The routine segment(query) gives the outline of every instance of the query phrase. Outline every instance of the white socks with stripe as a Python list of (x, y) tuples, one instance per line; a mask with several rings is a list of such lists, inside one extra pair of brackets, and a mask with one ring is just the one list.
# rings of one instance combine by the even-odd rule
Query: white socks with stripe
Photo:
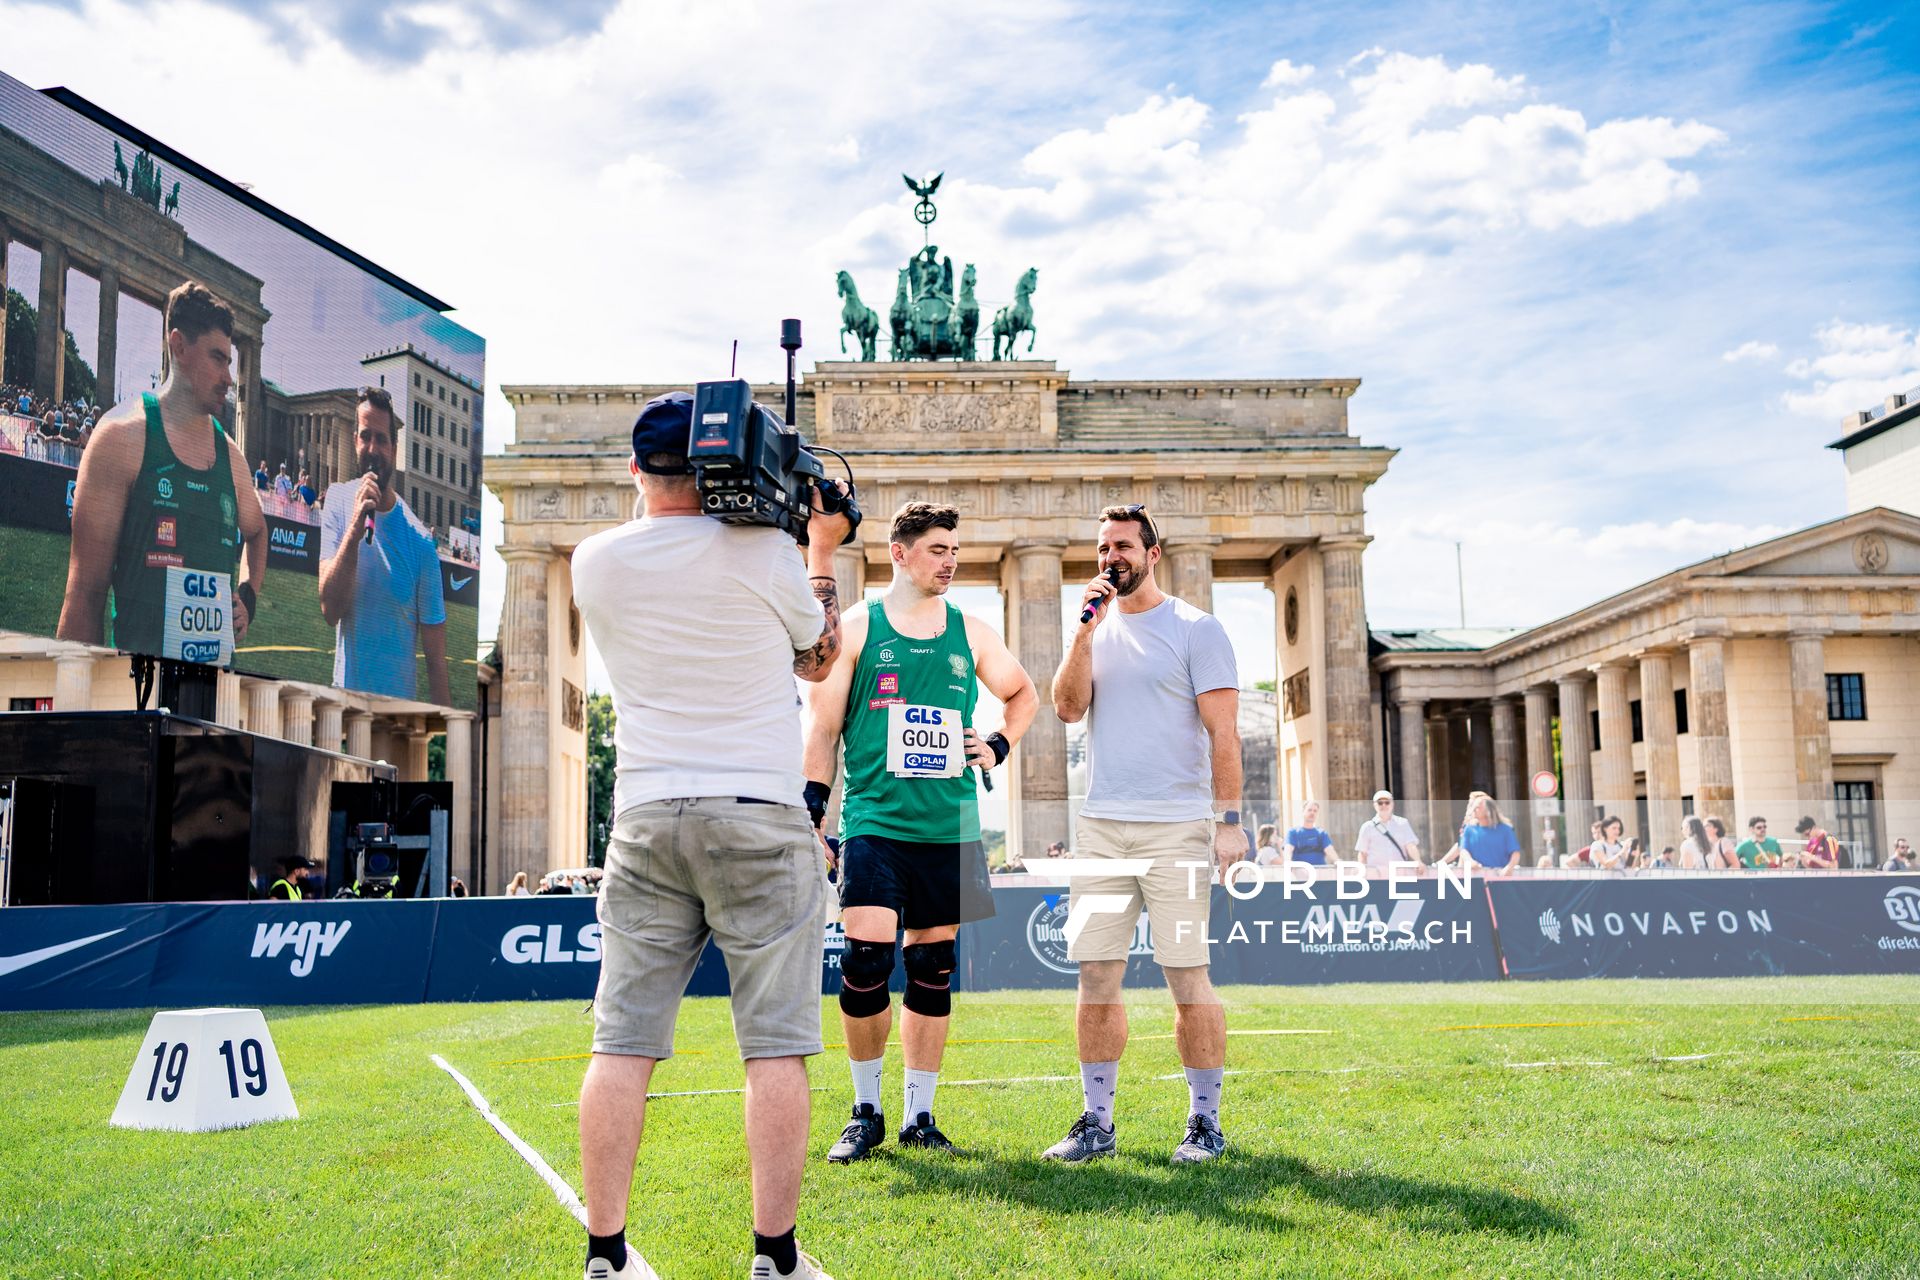
[(849, 1060), (854, 1090), (856, 1108), (862, 1104), (871, 1105), (875, 1114), (882, 1114), (881, 1096), (882, 1072), (885, 1058), (884, 1054), (869, 1060)]
[(923, 1112), (931, 1116), (939, 1072), (906, 1068), (905, 1074), (904, 1110), (903, 1125), (915, 1125)]

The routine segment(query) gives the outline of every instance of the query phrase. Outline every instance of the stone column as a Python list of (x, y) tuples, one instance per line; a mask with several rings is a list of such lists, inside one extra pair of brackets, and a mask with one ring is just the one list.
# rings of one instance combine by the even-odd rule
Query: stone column
[(93, 709), (91, 691), (94, 657), (90, 652), (83, 651), (75, 653), (57, 653), (55, 658), (56, 674), (53, 707), (55, 711), (88, 711)]
[(1444, 797), (1446, 824), (1441, 831), (1456, 831), (1463, 816), (1466, 796), (1477, 787), (1474, 768), (1475, 754), (1473, 741), (1474, 715), (1468, 708), (1456, 707), (1448, 715), (1449, 759), (1448, 765), (1449, 789)]
[(1520, 749), (1517, 700), (1510, 696), (1494, 698), (1491, 708), (1491, 727), (1493, 766), (1493, 784), (1491, 789), (1500, 808), (1508, 815), (1523, 843), (1529, 843), (1526, 830), (1525, 786)]
[(1213, 612), (1213, 558), (1215, 549), (1224, 539), (1217, 537), (1187, 538), (1166, 544), (1169, 592), (1190, 604), (1209, 613)]
[(1588, 695), (1588, 679), (1583, 673), (1556, 678), (1561, 738), (1564, 835), (1563, 854), (1589, 844), (1588, 830), (1595, 816)]
[(1634, 793), (1628, 667), (1624, 661), (1612, 661), (1595, 667), (1600, 717), (1600, 764), (1595, 783), (1595, 800), (1608, 816), (1620, 816), (1627, 837), (1638, 834), (1637, 807)]
[(1411, 822), (1424, 820), (1425, 831), (1421, 833), (1428, 861), (1445, 853), (1451, 842), (1438, 843), (1451, 826), (1450, 798), (1454, 785), (1452, 774), (1455, 755), (1451, 739), (1457, 728), (1443, 709), (1430, 707), (1428, 725), (1429, 787), (1419, 809), (1405, 814)]
[(223, 726), (236, 729), (241, 726), (242, 686), (242, 678), (231, 672), (221, 671), (216, 674), (215, 711), (215, 722)]
[(449, 840), (449, 864), (456, 875), (463, 866), (470, 893), (481, 894), (485, 890), (477, 881), (471, 842), (474, 803), (472, 741), (473, 712), (448, 712), (445, 716), (445, 775), (452, 788)]
[(1320, 540), (1323, 592), (1322, 609), (1325, 679), (1324, 716), (1325, 734), (1324, 753), (1328, 794), (1323, 803), (1322, 817), (1329, 829), (1352, 831), (1371, 816), (1370, 794), (1375, 790), (1367, 632), (1361, 555), (1370, 539), (1363, 536), (1342, 536)]
[(288, 741), (300, 745), (313, 746), (314, 728), (314, 700), (311, 694), (303, 690), (289, 690), (283, 693), (280, 702), (280, 713), (283, 737)]
[(1470, 770), (1471, 784), (1468, 790), (1483, 790), (1490, 794), (1498, 794), (1496, 759), (1493, 741), (1494, 733), (1493, 710), (1490, 702), (1479, 702), (1470, 707), (1468, 714), (1470, 737)]
[[(1531, 779), (1536, 773), (1554, 771), (1551, 716), (1553, 691), (1542, 684), (1525, 689), (1525, 773), (1520, 811), (1530, 830), (1522, 835), (1522, 842), (1533, 851), (1536, 861), (1544, 852), (1543, 825), (1531, 792)], [(1566, 846), (1564, 838), (1558, 843), (1558, 850), (1564, 853)], [(1559, 801), (1564, 807), (1564, 796)]]
[(345, 735), (344, 754), (360, 759), (372, 759), (372, 729), (373, 717), (368, 711), (354, 710), (345, 714)]
[(1727, 640), (1724, 634), (1699, 634), (1688, 640), (1689, 682), (1689, 730), (1697, 756), (1696, 811), (1705, 816), (1720, 816), (1728, 826), (1728, 834), (1737, 839), (1741, 836), (1734, 792), (1725, 667)]
[(549, 786), (550, 726), (548, 588), (551, 554), (537, 548), (507, 546), (500, 549), (508, 574), (501, 639), (503, 653), (501, 735), (500, 872), (504, 882), (522, 870), (533, 880), (549, 870)]
[(1796, 629), (1789, 632), (1792, 710), (1795, 768), (1797, 812), (1793, 820), (1809, 815), (1824, 826), (1833, 801), (1833, 773), (1824, 660), (1824, 630)]
[(101, 267), (98, 275), (99, 291), (96, 368), (96, 400), (110, 407), (118, 402), (115, 386), (117, 363), (117, 317), (120, 283), (118, 269), (109, 264)]
[(1009, 808), (1008, 852), (1038, 857), (1053, 841), (1068, 841), (1069, 831), (1065, 727), (1053, 711), (1049, 687), (1064, 652), (1061, 607), (1063, 538), (1038, 538), (1013, 541), (1003, 568), (1008, 645), (1034, 682), (1040, 704), (1033, 724), (1016, 749)]
[(423, 724), (417, 723), (409, 728), (405, 736), (406, 754), (402, 781), (427, 781), (429, 776), (429, 751), (430, 735)]
[[(1403, 698), (1399, 705), (1399, 730), (1401, 745), (1402, 776), (1395, 781), (1396, 811), (1418, 827), (1427, 827), (1428, 801), (1431, 786), (1427, 734), (1427, 700)], [(1428, 830), (1416, 830), (1423, 849), (1428, 847)]]
[(1655, 852), (1668, 843), (1678, 849), (1683, 837), (1681, 791), (1671, 655), (1664, 651), (1649, 651), (1640, 656), (1643, 730), (1648, 798), (1648, 832), (1644, 833), (1647, 847)]
[(836, 584), (843, 617), (848, 610), (863, 601), (868, 572), (864, 552), (857, 543), (837, 549), (834, 556)]
[(67, 255), (64, 245), (44, 238), (39, 249), (41, 254), (34, 382), (36, 392), (58, 402), (64, 398), (64, 349)]
[(321, 699), (315, 702), (315, 723), (312, 746), (331, 752), (339, 752), (342, 748), (344, 706), (340, 703), (329, 699)]
[(264, 680), (244, 681), (248, 702), (247, 730), (255, 735), (277, 737), (281, 736), (280, 705), (280, 692), (276, 682)]

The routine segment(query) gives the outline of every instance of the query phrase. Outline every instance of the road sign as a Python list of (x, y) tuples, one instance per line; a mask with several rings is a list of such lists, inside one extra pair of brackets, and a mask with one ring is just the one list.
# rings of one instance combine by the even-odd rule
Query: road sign
[(1541, 770), (1533, 775), (1530, 781), (1531, 792), (1537, 799), (1547, 799), (1555, 797), (1558, 793), (1559, 787), (1557, 777), (1551, 770)]
[(110, 1122), (117, 1127), (195, 1132), (242, 1127), (263, 1121), (297, 1118), (298, 1113), (262, 1013), (256, 1009), (205, 1009), (155, 1013)]

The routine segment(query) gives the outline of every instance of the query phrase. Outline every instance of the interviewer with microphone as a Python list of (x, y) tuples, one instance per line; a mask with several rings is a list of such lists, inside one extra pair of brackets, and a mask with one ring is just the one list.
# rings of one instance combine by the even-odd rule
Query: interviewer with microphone
[(1043, 1157), (1075, 1164), (1116, 1152), (1114, 1113), (1118, 1067), (1128, 1038), (1121, 993), (1130, 945), (1142, 906), (1150, 918), (1154, 954), (1174, 998), (1176, 1046), (1189, 1084), (1190, 1112), (1185, 1134), (1171, 1154), (1175, 1164), (1214, 1160), (1225, 1148), (1218, 1115), (1224, 1066), (1224, 1015), (1208, 976), (1209, 875), (1243, 858), (1248, 847), (1238, 810), (1241, 784), (1237, 668), (1225, 630), (1214, 616), (1159, 589), (1153, 573), (1162, 556), (1157, 529), (1143, 505), (1111, 506), (1102, 513), (1097, 551), (1100, 573), (1085, 588), (1078, 627), (1050, 690), (1057, 715), (1068, 724), (1087, 718), (1091, 781), (1076, 833), (1075, 858), (1143, 860), (1145, 875), (1073, 877), (1071, 895), (1104, 897), (1068, 948), (1079, 969), (1076, 1028), (1084, 1098), (1083, 1115)]

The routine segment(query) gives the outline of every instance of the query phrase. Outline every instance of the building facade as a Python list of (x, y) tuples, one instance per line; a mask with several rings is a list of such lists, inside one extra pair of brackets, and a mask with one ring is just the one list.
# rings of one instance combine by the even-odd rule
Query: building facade
[(1846, 474), (1846, 502), (1849, 513), (1882, 506), (1920, 516), (1920, 387), (1906, 393), (1889, 395), (1880, 407), (1851, 414), (1843, 425), (1846, 434), (1828, 446), (1841, 454)]
[(482, 445), (482, 388), (407, 345), (363, 358), (367, 386), (382, 387), (391, 393), (403, 428), (396, 443), (398, 462), (395, 484), (412, 511), (446, 544), (451, 530), (477, 526), (479, 515), (479, 482)]
[[(1879, 506), (1691, 565), (1538, 627), (1511, 633), (1375, 632), (1372, 669), (1390, 778), (1426, 848), (1443, 852), (1454, 841), (1470, 791), (1488, 791), (1513, 820), (1532, 856), (1584, 846), (1590, 821), (1616, 814), (1651, 853), (1681, 843), (1683, 815), (1720, 816), (1739, 839), (1754, 815), (1767, 817), (1771, 835), (1789, 840), (1797, 820), (1809, 816), (1844, 842), (1856, 865), (1878, 864), (1897, 835), (1920, 835), (1920, 517)], [(1532, 801), (1528, 781), (1541, 773), (1554, 778), (1558, 794), (1545, 804)]]

